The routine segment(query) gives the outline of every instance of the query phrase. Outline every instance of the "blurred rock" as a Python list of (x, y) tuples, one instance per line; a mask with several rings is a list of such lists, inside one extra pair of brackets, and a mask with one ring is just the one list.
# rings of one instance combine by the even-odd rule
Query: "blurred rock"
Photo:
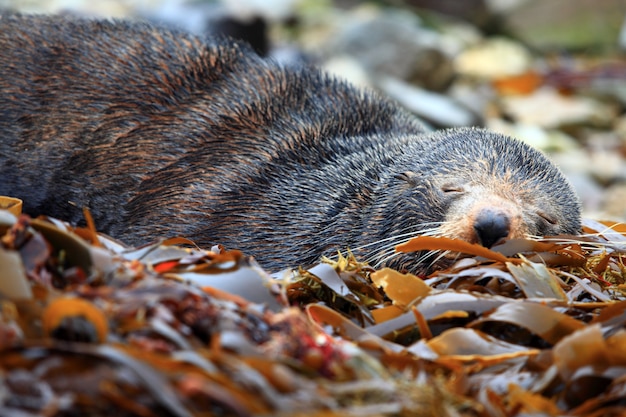
[(582, 148), (576, 148), (561, 151), (561, 152), (550, 153), (550, 157), (561, 170), (571, 183), (581, 200), (584, 217), (596, 217), (600, 215), (605, 199), (605, 193), (603, 187), (591, 176), (592, 166), (591, 156)]
[(434, 31), (423, 27), (420, 20), (417, 16), (396, 11), (387, 11), (381, 12), (374, 9), (369, 9), (349, 21), (340, 29), (330, 48), (332, 55), (348, 55), (357, 60), (365, 70), (373, 74), (381, 74), (403, 80), (409, 80), (428, 89), (441, 90), (448, 86), (454, 76), (450, 58), (442, 52), (442, 37)]
[(620, 140), (620, 148), (626, 149), (626, 115), (622, 115), (615, 119), (612, 130)]
[(341, 55), (332, 58), (324, 63), (323, 68), (328, 72), (346, 80), (357, 86), (364, 87), (373, 87), (370, 78), (367, 73), (356, 59), (345, 55)]
[[(0, 9), (12, 10), (27, 13), (58, 13), (71, 14), (79, 16), (121, 17), (134, 15), (135, 6), (131, 3), (123, 0), (112, 0), (104, 2), (81, 0), (50, 0), (46, 1), (40, 0), (0, 0)], [(161, 2), (157, 0), (153, 1), (147, 0), (145, 5), (154, 7), (159, 6)]]
[[(626, 66), (623, 72), (619, 78), (601, 78), (593, 81), (588, 91), (589, 95), (598, 96), (606, 96), (619, 102), (621, 106), (626, 107)], [(588, 92), (583, 89), (582, 92)]]
[(578, 149), (580, 147), (573, 138), (558, 130), (548, 130), (534, 124), (514, 123), (510, 123), (498, 118), (492, 118), (487, 120), (486, 127), (491, 130), (510, 136), (517, 138), (536, 148), (548, 153), (556, 153)]
[(494, 79), (522, 74), (530, 69), (532, 58), (530, 53), (520, 44), (505, 38), (496, 37), (488, 39), (477, 45), (469, 48), (458, 56), (454, 62), (454, 66), (457, 73), (467, 76), (486, 79)]
[(476, 125), (477, 119), (471, 112), (458, 103), (446, 96), (425, 90), (394, 78), (388, 77), (381, 77), (378, 81), (378, 87), (391, 97), (395, 99), (402, 105), (423, 119), (439, 127), (465, 126)]
[(626, 166), (623, 157), (614, 151), (603, 149), (598, 150), (592, 150), (590, 153), (590, 174), (602, 184), (609, 184), (618, 179), (621, 180), (626, 180)]
[(586, 143), (591, 159), (591, 164), (590, 173), (602, 184), (611, 184), (620, 181), (626, 181), (626, 162), (623, 155), (620, 151), (621, 147), (621, 141), (618, 135), (611, 131), (605, 131), (589, 130), (585, 136)]
[(624, 18), (620, 31), (618, 41), (618, 45), (622, 51), (626, 50), (626, 18)]
[(609, 57), (588, 59), (582, 58), (565, 58), (557, 59), (549, 65), (549, 69), (544, 74), (546, 83), (560, 90), (596, 98), (603, 101), (617, 101), (621, 106), (626, 107), (626, 62), (616, 57)]
[(452, 60), (440, 51), (433, 49), (424, 49), (414, 57), (416, 62), (408, 76), (407, 81), (433, 91), (443, 91), (449, 87), (452, 81), (454, 74), (454, 70)]
[(492, 14), (502, 15), (506, 14), (511, 13), (525, 6), (525, 4), (533, 0), (485, 0), (486, 5), (489, 10)]
[(626, 182), (621, 182), (610, 186), (606, 189), (604, 203), (602, 207), (603, 212), (609, 219), (620, 220), (626, 219)]
[(250, 21), (259, 17), (271, 21), (280, 21), (291, 17), (297, 5), (302, 0), (222, 0), (220, 1), (231, 16), (236, 17), (241, 21)]
[(434, 11), (443, 15), (455, 17), (469, 22), (479, 27), (485, 27), (491, 24), (492, 14), (489, 8), (484, 0), (465, 0), (461, 1), (455, 0), (405, 0), (406, 6), (415, 7), (426, 10)]
[(216, 4), (198, 3), (193, 3), (183, 0), (161, 0), (157, 8), (154, 3), (144, 2), (138, 2), (132, 14), (159, 24), (163, 24), (183, 29), (199, 35), (204, 34), (207, 30), (207, 26), (212, 18), (220, 19), (225, 16), (224, 10)]
[(604, 210), (606, 195), (602, 187), (600, 186), (587, 175), (576, 169), (572, 170), (567, 170), (560, 165), (557, 159), (557, 164), (561, 167), (564, 173), (572, 185), (574, 189), (580, 198), (583, 209), (583, 217), (602, 219), (604, 218)]
[(451, 57), (455, 57), (470, 47), (478, 44), (483, 41), (484, 37), (482, 33), (475, 27), (470, 25), (459, 22), (445, 22), (447, 23), (438, 27), (440, 39), (439, 39), (441, 50)]
[(617, 50), (620, 29), (624, 18), (625, 8), (624, 0), (532, 0), (521, 3), (519, 7), (512, 9), (501, 17), (504, 21), (504, 26), (531, 47), (538, 50), (554, 50), (558, 51), (569, 50), (588, 50), (592, 48), (608, 50)]
[(494, 90), (489, 85), (483, 84), (478, 84), (467, 82), (461, 80), (454, 83), (447, 92), (447, 95), (453, 99), (458, 103), (471, 111), (475, 116), (477, 125), (484, 126), (485, 120), (493, 110), (493, 102), (495, 98)]
[(529, 95), (506, 96), (502, 98), (502, 106), (504, 113), (517, 122), (527, 124), (534, 124), (546, 128), (556, 128), (571, 124), (587, 124), (601, 126), (608, 126), (616, 116), (615, 108), (591, 98), (576, 96), (565, 96), (558, 93), (554, 88), (544, 87)]

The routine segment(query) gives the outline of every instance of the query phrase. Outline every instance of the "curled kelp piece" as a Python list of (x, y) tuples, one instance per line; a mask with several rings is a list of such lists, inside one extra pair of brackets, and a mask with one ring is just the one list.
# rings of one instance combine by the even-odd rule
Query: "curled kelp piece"
[[(476, 320), (470, 326), (474, 328), (480, 328), (497, 337), (524, 345), (533, 346), (537, 344), (541, 346), (545, 343), (553, 345), (569, 334), (584, 327), (584, 323), (541, 303), (529, 302), (510, 302), (502, 305), (483, 317)], [(540, 337), (541, 341), (535, 339), (534, 336)]]
[(98, 342), (102, 343), (106, 340), (108, 333), (108, 319), (98, 307), (92, 303), (84, 299), (76, 297), (61, 297), (54, 300), (47, 305), (42, 315), (42, 326), (45, 333), (49, 336), (58, 340), (88, 342), (94, 343)]
[(0, 211), (5, 210), (15, 216), (19, 216), (22, 212), (23, 203), (21, 199), (5, 196), (0, 196)]

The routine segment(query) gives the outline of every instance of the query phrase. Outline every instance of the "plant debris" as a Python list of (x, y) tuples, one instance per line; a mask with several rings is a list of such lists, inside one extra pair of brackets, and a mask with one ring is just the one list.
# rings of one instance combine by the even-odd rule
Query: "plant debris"
[(51, 218), (16, 217), (0, 210), (0, 415), (49, 416), (85, 415), (148, 416), (514, 416), (531, 415), (614, 416), (626, 414), (626, 224), (586, 221), (584, 236), (561, 236), (539, 240), (514, 239), (490, 250), (446, 238), (419, 237), (397, 248), (403, 251), (438, 250), (464, 254), (451, 265), (424, 278), (384, 268), (378, 271), (349, 255), (311, 267), (269, 275), (244, 253), (219, 247), (203, 250), (184, 239), (173, 239), (133, 249), (95, 232), (94, 226), (78, 230)]

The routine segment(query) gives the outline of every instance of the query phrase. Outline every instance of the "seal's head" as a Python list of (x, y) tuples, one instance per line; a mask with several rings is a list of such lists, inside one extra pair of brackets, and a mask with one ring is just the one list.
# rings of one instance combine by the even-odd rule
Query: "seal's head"
[[(404, 170), (397, 173), (389, 183), (389, 192), (383, 205), (395, 206), (395, 213), (386, 215), (391, 223), (386, 224), (388, 236), (398, 236), (393, 243), (399, 243), (419, 234), (456, 238), (490, 247), (505, 239), (579, 233), (581, 228), (581, 208), (579, 200), (570, 184), (556, 166), (544, 155), (521, 141), (481, 129), (455, 129), (435, 133), (428, 137), (420, 139), (423, 149), (418, 152), (406, 152), (411, 158), (399, 164)], [(399, 255), (390, 257), (389, 244), (374, 257), (379, 261), (389, 258), (384, 264), (398, 268), (415, 269), (416, 255)], [(397, 199), (392, 204), (390, 198)]]

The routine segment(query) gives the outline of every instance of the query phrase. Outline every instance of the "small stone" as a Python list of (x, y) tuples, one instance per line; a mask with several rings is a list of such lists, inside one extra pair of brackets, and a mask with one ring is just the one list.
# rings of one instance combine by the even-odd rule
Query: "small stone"
[(622, 116), (617, 118), (614, 122), (612, 131), (616, 134), (620, 141), (622, 148), (626, 150), (626, 115), (622, 115)]
[(524, 43), (534, 50), (552, 50), (561, 53), (568, 50), (573, 51), (587, 51), (610, 50), (617, 47), (619, 40), (619, 34), (624, 16), (624, 0), (561, 0), (539, 1), (524, 1), (518, 8), (501, 15), (502, 22), (517, 39), (521, 39)]
[[(605, 192), (599, 184), (589, 177), (586, 173), (568, 170), (558, 163), (558, 161), (555, 161), (562, 170), (579, 197), (583, 208), (583, 217), (599, 219), (603, 217), (599, 214), (603, 211), (602, 205), (603, 206), (605, 199)], [(566, 158), (561, 158), (558, 160), (562, 161)]]
[(507, 96), (502, 98), (503, 111), (518, 123), (533, 124), (546, 128), (557, 128), (564, 125), (579, 124), (608, 125), (616, 117), (615, 110), (610, 106), (588, 97), (572, 96), (565, 96), (558, 93), (555, 89), (548, 87), (543, 87), (530, 95)]
[(456, 71), (461, 75), (491, 80), (521, 74), (529, 70), (531, 66), (531, 55), (522, 45), (506, 38), (494, 37), (470, 48), (460, 54), (456, 59), (454, 63)]
[(338, 77), (346, 80), (357, 86), (364, 87), (371, 87), (370, 77), (357, 60), (346, 55), (340, 55), (332, 58), (324, 63), (323, 68), (326, 71)]
[(438, 94), (412, 85), (400, 80), (389, 77), (381, 77), (378, 81), (378, 86), (387, 94), (396, 100), (402, 105), (420, 117), (439, 126), (443, 127), (476, 125), (476, 116), (460, 104), (444, 95)]
[(258, 17), (262, 17), (271, 21), (278, 21), (289, 17), (293, 14), (297, 4), (301, 0), (222, 0), (221, 2), (228, 11), (230, 15), (246, 20), (250, 20)]
[(621, 220), (626, 219), (626, 181), (624, 182), (617, 183), (607, 188), (604, 199), (602, 209), (605, 216), (617, 220)]
[(520, 139), (533, 147), (549, 153), (561, 152), (578, 148), (578, 144), (574, 139), (563, 132), (556, 130), (549, 130), (533, 124), (518, 123), (514, 124), (510, 123), (498, 118), (491, 118), (486, 121), (486, 127), (491, 130)]
[(620, 29), (619, 38), (618, 42), (620, 49), (625, 50), (626, 50), (626, 18), (625, 18)]
[(347, 55), (357, 60), (364, 69), (372, 74), (379, 74), (413, 82), (437, 90), (443, 90), (450, 84), (454, 74), (450, 57), (442, 51), (442, 36), (435, 31), (423, 27), (420, 20), (417, 16), (392, 10), (383, 12), (368, 8), (366, 13), (358, 14), (344, 24), (337, 34), (330, 48), (332, 55)]
[(596, 179), (602, 183), (607, 184), (614, 182), (616, 180), (626, 180), (626, 165), (622, 156), (614, 150), (610, 149), (590, 149), (591, 169), (591, 173)]

